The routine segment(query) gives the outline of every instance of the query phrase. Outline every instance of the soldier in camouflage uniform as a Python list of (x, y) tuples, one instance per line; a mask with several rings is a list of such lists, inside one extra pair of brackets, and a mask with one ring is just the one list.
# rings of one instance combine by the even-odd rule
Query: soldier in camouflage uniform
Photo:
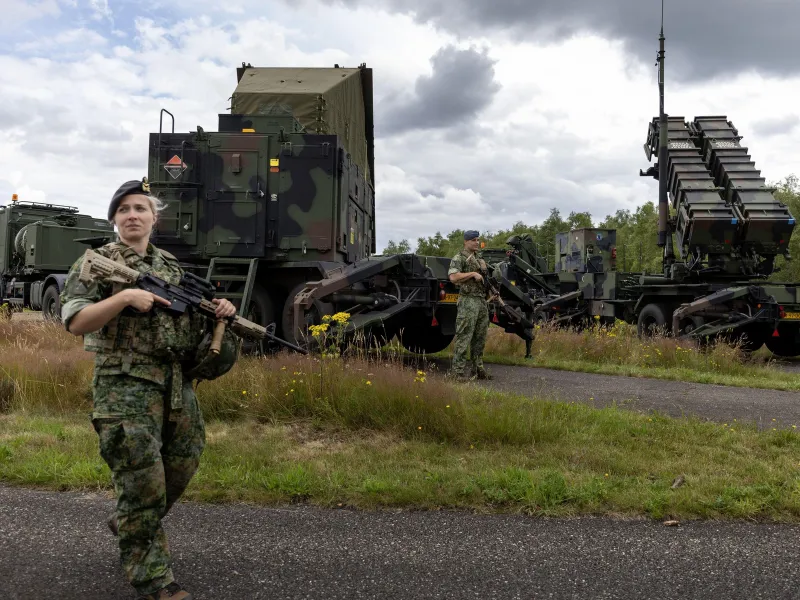
[[(109, 526), (118, 538), (121, 562), (127, 577), (143, 600), (190, 600), (192, 596), (174, 581), (169, 550), (161, 521), (186, 488), (197, 469), (205, 441), (204, 424), (190, 380), (183, 374), (211, 322), (199, 315), (187, 313), (178, 318), (152, 308), (169, 302), (145, 290), (101, 281), (85, 284), (78, 280), (82, 257), (71, 268), (61, 298), (63, 323), (72, 334), (84, 336), (84, 349), (95, 353), (92, 423), (99, 437), (100, 454), (111, 469), (117, 504)], [(108, 217), (117, 227), (119, 240), (95, 251), (142, 272), (148, 272), (176, 284), (183, 272), (173, 255), (158, 249), (148, 242), (160, 208), (160, 200), (148, 195), (149, 188), (146, 179), (124, 183), (112, 197)], [(235, 308), (229, 301), (215, 299), (217, 318), (235, 315)]]
[[(450, 281), (460, 287), (457, 309), (456, 330), (454, 345), (454, 354), (452, 364), (452, 375), (461, 380), (469, 379), (474, 372), (478, 379), (493, 379), (485, 370), (482, 357), (489, 325), (487, 294), (484, 281), (489, 275), (486, 263), (478, 254), (480, 246), (478, 231), (469, 230), (464, 233), (464, 247), (451, 261), (448, 273)], [(470, 350), (470, 374), (465, 373), (468, 346)]]

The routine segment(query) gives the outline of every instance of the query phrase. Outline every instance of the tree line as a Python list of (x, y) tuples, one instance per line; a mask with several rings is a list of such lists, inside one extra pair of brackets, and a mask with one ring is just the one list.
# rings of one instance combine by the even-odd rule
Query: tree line
[[(595, 224), (589, 212), (571, 212), (565, 219), (558, 208), (551, 208), (548, 216), (541, 224), (531, 225), (518, 221), (508, 229), (481, 232), (487, 248), (507, 248), (506, 241), (511, 235), (525, 233), (530, 234), (541, 255), (547, 259), (549, 269), (554, 271), (555, 257), (555, 234), (583, 227), (617, 230), (617, 269), (627, 271), (657, 273), (661, 271), (662, 250), (656, 245), (658, 226), (658, 212), (656, 204), (650, 200), (633, 210), (620, 209)], [(438, 232), (433, 236), (417, 238), (414, 249), (409, 240), (389, 241), (383, 253), (392, 254), (413, 252), (422, 255), (452, 257), (463, 247), (463, 230), (457, 228), (445, 236)], [(776, 267), (780, 270), (771, 277), (776, 281), (800, 281), (800, 225), (792, 235), (789, 247), (793, 260), (787, 263), (781, 256), (776, 261)], [(793, 174), (783, 180), (769, 185), (776, 188), (775, 196), (788, 207), (794, 218), (800, 218), (800, 179)]]

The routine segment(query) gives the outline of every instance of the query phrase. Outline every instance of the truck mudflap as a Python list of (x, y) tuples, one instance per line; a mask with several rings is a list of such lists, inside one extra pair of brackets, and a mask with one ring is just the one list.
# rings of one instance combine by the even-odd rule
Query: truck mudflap
[[(772, 323), (776, 327), (779, 320), (777, 302), (760, 286), (743, 286), (723, 289), (683, 305), (673, 312), (672, 330), (674, 337), (680, 337), (680, 321), (693, 316), (717, 317), (712, 321), (699, 326), (684, 336), (695, 339), (714, 336), (723, 332), (730, 332), (754, 323)], [(747, 305), (756, 308), (749, 313), (735, 312), (728, 309), (722, 312), (715, 310), (719, 306), (733, 301), (747, 299)]]

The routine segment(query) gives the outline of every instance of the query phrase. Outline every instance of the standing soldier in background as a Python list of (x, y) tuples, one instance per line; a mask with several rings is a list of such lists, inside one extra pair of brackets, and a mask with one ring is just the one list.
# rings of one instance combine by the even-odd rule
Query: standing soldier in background
[[(187, 312), (177, 317), (156, 309), (170, 302), (146, 290), (106, 281), (82, 282), (79, 277), (83, 256), (71, 267), (61, 299), (63, 324), (70, 333), (84, 337), (84, 349), (95, 353), (92, 423), (98, 435), (100, 453), (110, 469), (118, 504), (108, 526), (118, 538), (121, 562), (129, 581), (139, 593), (139, 600), (191, 600), (191, 595), (174, 580), (166, 535), (160, 522), (185, 490), (198, 467), (205, 440), (203, 419), (191, 384), (197, 351), (209, 322), (201, 315)], [(126, 182), (113, 194), (107, 218), (117, 227), (119, 241), (100, 247), (95, 252), (144, 273), (149, 273), (178, 285), (183, 272), (176, 258), (150, 244), (150, 237), (161, 207), (160, 199), (150, 196), (146, 179)], [(228, 300), (213, 299), (217, 318), (232, 317), (237, 310)]]
[[(489, 324), (488, 307), (486, 296), (485, 278), (489, 276), (486, 262), (476, 254), (480, 248), (479, 231), (469, 230), (464, 233), (464, 247), (451, 261), (448, 273), (450, 281), (460, 287), (457, 309), (456, 330), (454, 345), (454, 353), (452, 363), (452, 375), (459, 380), (467, 380), (474, 374), (479, 379), (493, 379), (485, 370), (482, 359)], [(465, 372), (468, 346), (470, 350), (470, 374)]]

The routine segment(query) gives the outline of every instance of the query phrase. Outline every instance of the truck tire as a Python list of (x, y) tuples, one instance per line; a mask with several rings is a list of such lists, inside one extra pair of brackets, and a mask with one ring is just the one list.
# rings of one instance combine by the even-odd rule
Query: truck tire
[(652, 303), (646, 305), (639, 313), (637, 324), (637, 330), (639, 337), (650, 337), (660, 332), (667, 333), (671, 323), (668, 324), (668, 309), (662, 304)]
[[(264, 327), (275, 321), (275, 314), (273, 302), (268, 292), (261, 285), (254, 285), (248, 305), (248, 306), (241, 314), (242, 317)], [(263, 353), (266, 345), (264, 342), (257, 342), (245, 339), (242, 343), (242, 354), (254, 354)]]
[(355, 338), (356, 345), (362, 345), (368, 350), (372, 350), (382, 347), (390, 342), (398, 333), (396, 325), (390, 322), (370, 327), (364, 330), (362, 335), (356, 335)]
[(61, 309), (59, 291), (56, 285), (49, 285), (43, 294), (41, 311), (45, 320), (61, 322)]
[(407, 321), (401, 331), (397, 334), (404, 348), (411, 352), (419, 354), (431, 354), (439, 352), (446, 349), (452, 342), (454, 335), (443, 334), (439, 326), (434, 327), (426, 323), (422, 323), (417, 319)]
[[(301, 338), (299, 341), (295, 332), (294, 323), (294, 300), (296, 295), (306, 287), (307, 283), (300, 283), (293, 288), (289, 293), (284, 303), (281, 318), (281, 335), (283, 339), (304, 348), (309, 345), (310, 339)], [(333, 314), (333, 306), (332, 304), (315, 300), (311, 309), (307, 312), (306, 316), (310, 318), (311, 324), (320, 324), (322, 316), (326, 315)]]
[(739, 344), (741, 349), (745, 352), (754, 352), (762, 347), (767, 339), (771, 331), (763, 326), (759, 327), (753, 326), (746, 327), (740, 332), (731, 336), (731, 341)]
[(768, 337), (765, 342), (768, 349), (774, 354), (781, 357), (792, 357), (800, 355), (800, 342), (795, 340), (797, 339), (782, 333), (782, 336), (777, 338)]

